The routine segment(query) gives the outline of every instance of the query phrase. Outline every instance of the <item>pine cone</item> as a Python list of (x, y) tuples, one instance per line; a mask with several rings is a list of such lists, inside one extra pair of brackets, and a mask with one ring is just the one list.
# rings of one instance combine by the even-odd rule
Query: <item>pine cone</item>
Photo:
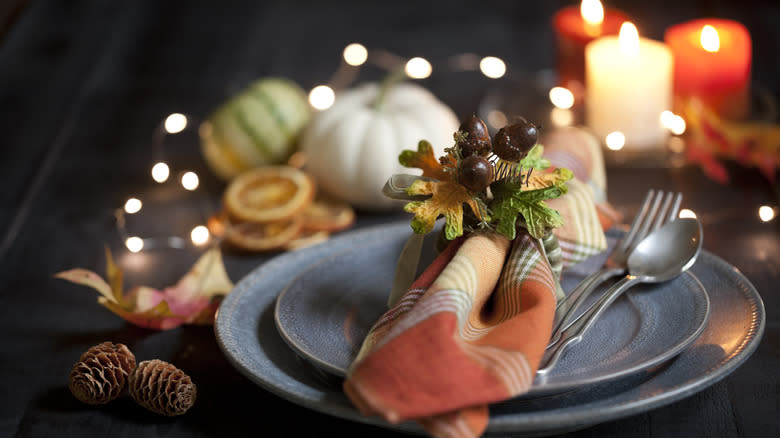
[(123, 392), (129, 374), (135, 368), (136, 362), (135, 357), (128, 347), (120, 343), (104, 342), (88, 349), (73, 366), (69, 378), (69, 389), (77, 399), (88, 404), (104, 404), (117, 398)]
[(130, 375), (128, 389), (131, 396), (137, 403), (151, 411), (160, 414), (170, 416), (180, 415), (184, 413), (194, 404), (196, 397), (196, 386), (188, 375), (173, 365), (164, 361), (156, 359), (141, 362)]

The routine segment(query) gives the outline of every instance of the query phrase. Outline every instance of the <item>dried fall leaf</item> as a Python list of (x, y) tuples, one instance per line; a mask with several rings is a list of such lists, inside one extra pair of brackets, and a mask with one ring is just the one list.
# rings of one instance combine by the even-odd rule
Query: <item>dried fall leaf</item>
[(708, 175), (720, 182), (725, 183), (729, 180), (725, 167), (717, 161), (716, 157), (734, 160), (742, 165), (756, 167), (771, 181), (775, 180), (777, 166), (780, 166), (780, 125), (775, 123), (757, 122), (738, 122), (726, 120), (718, 116), (712, 109), (705, 106), (698, 99), (690, 99), (683, 104), (683, 114), (688, 125), (687, 134), (688, 146), (687, 157), (690, 161), (699, 163)]
[(550, 172), (532, 172), (527, 184), (522, 186), (522, 191), (536, 190), (543, 189), (555, 185), (560, 185), (573, 178), (573, 172), (565, 168), (557, 168)]
[(428, 177), (437, 179), (441, 181), (453, 179), (453, 175), (445, 170), (446, 167), (455, 168), (455, 161), (453, 157), (449, 155), (444, 156), (445, 164), (442, 164), (436, 156), (432, 146), (427, 140), (421, 140), (418, 144), (418, 151), (406, 150), (402, 151), (399, 157), (399, 163), (406, 167), (423, 169), (422, 177)]
[(419, 234), (424, 234), (432, 231), (436, 220), (439, 216), (445, 216), (445, 236), (449, 241), (463, 234), (463, 203), (468, 204), (478, 219), (482, 219), (483, 215), (478, 202), (465, 187), (454, 181), (450, 180), (445, 181), (417, 180), (407, 189), (407, 193), (412, 196), (419, 195), (433, 195), (428, 199), (421, 201), (416, 201), (406, 204), (404, 211), (415, 214), (411, 223), (412, 229)]
[(211, 324), (222, 297), (234, 287), (227, 275), (219, 248), (212, 248), (202, 255), (188, 272), (174, 286), (159, 290), (144, 286), (137, 286), (124, 295), (122, 291), (122, 272), (114, 263), (110, 251), (106, 251), (106, 266), (108, 283), (95, 273), (85, 269), (77, 268), (55, 274), (55, 277), (90, 287), (98, 291), (101, 295), (98, 299), (99, 303), (127, 321), (142, 327), (165, 330), (184, 324)]

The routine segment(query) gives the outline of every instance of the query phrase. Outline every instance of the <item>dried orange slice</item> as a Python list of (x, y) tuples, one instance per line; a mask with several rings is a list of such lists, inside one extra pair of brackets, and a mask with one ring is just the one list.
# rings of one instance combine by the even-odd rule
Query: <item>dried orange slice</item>
[(327, 199), (320, 199), (318, 198), (305, 207), (302, 213), (304, 220), (304, 228), (308, 230), (334, 232), (343, 230), (349, 227), (354, 223), (355, 217), (355, 213), (351, 206), (343, 202)]
[(264, 166), (243, 173), (237, 177), (228, 185), (223, 198), (226, 211), (230, 217), (242, 222), (272, 222), (289, 218), (299, 212), (311, 202), (315, 193), (315, 185), (313, 179), (303, 171), (289, 166)]
[(285, 248), (285, 245), (297, 238), (301, 232), (303, 227), (303, 219), (299, 214), (290, 218), (277, 221), (261, 223), (244, 222), (235, 224), (230, 226), (225, 229), (225, 237), (226, 241), (238, 248), (250, 251), (267, 251)]

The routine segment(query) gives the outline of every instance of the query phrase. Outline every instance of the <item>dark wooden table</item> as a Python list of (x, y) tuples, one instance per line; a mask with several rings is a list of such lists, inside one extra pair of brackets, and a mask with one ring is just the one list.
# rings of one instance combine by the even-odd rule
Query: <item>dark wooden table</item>
[[(114, 213), (129, 196), (143, 194), (150, 208), (144, 217), (129, 225), (135, 230), (182, 235), (217, 207), (222, 186), (209, 172), (200, 156), (194, 129), (165, 140), (165, 153), (175, 172), (190, 168), (201, 176), (201, 187), (193, 194), (153, 185), (147, 174), (153, 158), (152, 134), (164, 117), (173, 112), (187, 113), (194, 123), (254, 78), (274, 75), (292, 78), (306, 89), (328, 80), (337, 67), (343, 46), (354, 41), (406, 57), (424, 55), (436, 66), (446, 65), (448, 57), (466, 52), (503, 57), (509, 66), (509, 76), (536, 72), (554, 65), (550, 16), (566, 2), (556, 1), (529, 5), (510, 1), (473, 2), (464, 6), (422, 2), (233, 2), (219, 7), (209, 2), (152, 1), (112, 2), (83, 0), (61, 2), (41, 1), (15, 2), (3, 11), (0, 51), (0, 130), (3, 134), (0, 165), (0, 436), (32, 437), (53, 436), (393, 436), (392, 432), (333, 418), (287, 402), (255, 385), (232, 368), (219, 349), (211, 327), (189, 326), (159, 333), (130, 325), (99, 306), (93, 291), (52, 278), (53, 273), (78, 266), (102, 272), (104, 245), (121, 254), (123, 244), (116, 228)], [(663, 167), (634, 164), (608, 167), (609, 200), (629, 217), (637, 210), (640, 196), (650, 187), (684, 192), (684, 206), (697, 212), (705, 225), (705, 249), (733, 264), (752, 282), (764, 299), (768, 317), (763, 339), (755, 354), (731, 375), (690, 397), (646, 413), (603, 424), (565, 436), (654, 437), (749, 437), (780, 436), (780, 319), (780, 262), (780, 221), (761, 222), (756, 213), (761, 204), (778, 208), (778, 187), (754, 170), (729, 165), (731, 180), (726, 186), (709, 180), (696, 166)], [(79, 403), (67, 389), (67, 374), (85, 348), (106, 340), (128, 344), (140, 360), (157, 358), (172, 362), (188, 372), (198, 385), (198, 402), (186, 416), (168, 419), (147, 413), (126, 397), (99, 408)], [(733, 4), (723, 1), (613, 2), (638, 20), (642, 34), (661, 39), (665, 26), (695, 17), (720, 16), (740, 20), (750, 28), (754, 43), (753, 81), (777, 100), (778, 4), (772, 1)], [(494, 84), (476, 72), (454, 72), (442, 67), (423, 83), (462, 117), (475, 110)], [(175, 281), (195, 259), (195, 251), (170, 250), (144, 266), (128, 267), (127, 283), (162, 287)], [(274, 255), (250, 256), (228, 253), (225, 262), (230, 275), (235, 281)], [(406, 216), (360, 212), (356, 228), (398, 219)], [(358, 81), (377, 79), (385, 72), (365, 68)]]

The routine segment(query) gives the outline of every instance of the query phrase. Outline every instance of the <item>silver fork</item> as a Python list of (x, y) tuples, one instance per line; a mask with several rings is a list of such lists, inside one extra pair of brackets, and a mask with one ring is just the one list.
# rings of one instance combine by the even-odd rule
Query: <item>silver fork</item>
[(629, 230), (625, 236), (616, 246), (601, 269), (585, 278), (581, 283), (557, 304), (555, 314), (552, 334), (548, 348), (555, 344), (560, 338), (562, 333), (577, 321), (582, 314), (575, 314), (578, 310), (599, 284), (614, 276), (624, 274), (627, 268), (626, 263), (629, 255), (633, 249), (645, 236), (665, 223), (673, 220), (677, 217), (683, 194), (668, 192), (664, 195), (663, 191), (650, 189), (647, 194), (638, 213), (635, 217)]

